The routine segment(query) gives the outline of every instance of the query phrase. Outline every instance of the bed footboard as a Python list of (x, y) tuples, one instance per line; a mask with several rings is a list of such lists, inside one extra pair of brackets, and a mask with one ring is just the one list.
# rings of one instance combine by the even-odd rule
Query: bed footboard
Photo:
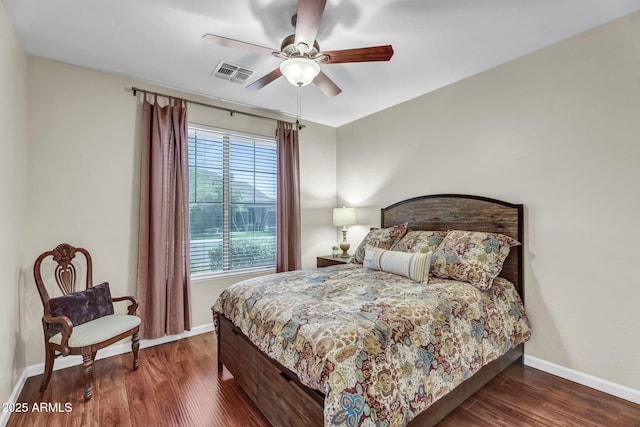
[(323, 426), (323, 396), (300, 383), (295, 374), (263, 354), (244, 335), (235, 325), (223, 316), (218, 314), (217, 324), (218, 342), (218, 354), (219, 370), (223, 365), (229, 370), (243, 390), (271, 423), (275, 426)]

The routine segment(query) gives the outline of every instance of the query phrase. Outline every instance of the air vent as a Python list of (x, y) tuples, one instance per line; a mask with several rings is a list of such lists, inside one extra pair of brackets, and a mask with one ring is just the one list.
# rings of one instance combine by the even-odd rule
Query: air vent
[(247, 81), (254, 71), (241, 66), (229, 63), (222, 61), (221, 60), (211, 74), (216, 77), (221, 79), (236, 83), (243, 83)]

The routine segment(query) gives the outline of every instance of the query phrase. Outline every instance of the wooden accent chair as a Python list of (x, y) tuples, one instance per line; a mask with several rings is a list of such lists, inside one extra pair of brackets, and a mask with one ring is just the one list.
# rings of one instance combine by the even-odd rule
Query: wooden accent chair
[[(52, 250), (42, 253), (35, 262), (34, 267), (35, 281), (42, 301), (44, 312), (42, 319), (46, 355), (44, 377), (39, 391), (44, 393), (49, 383), (53, 369), (54, 359), (61, 355), (82, 355), (85, 383), (84, 397), (87, 402), (92, 396), (92, 369), (97, 351), (127, 337), (132, 335), (133, 370), (138, 370), (139, 330), (140, 318), (134, 315), (138, 306), (134, 297), (111, 298), (108, 282), (93, 287), (92, 276), (92, 261), (89, 251), (62, 243)], [(128, 314), (114, 314), (113, 302), (128, 301)], [(86, 277), (85, 289), (76, 293), (76, 283), (78, 276), (83, 270)], [(43, 277), (49, 282), (49, 289), (61, 296), (51, 298)], [(55, 282), (60, 292), (55, 291), (51, 278), (55, 278)], [(79, 253), (84, 256), (75, 258)]]

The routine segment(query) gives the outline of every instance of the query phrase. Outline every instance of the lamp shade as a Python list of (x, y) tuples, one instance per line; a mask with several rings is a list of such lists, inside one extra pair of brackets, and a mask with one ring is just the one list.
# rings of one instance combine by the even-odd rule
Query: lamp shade
[(349, 208), (344, 207), (340, 208), (333, 208), (333, 226), (348, 226), (356, 224), (357, 220), (356, 219), (356, 212), (355, 208)]
[(281, 63), (280, 68), (281, 72), (288, 80), (292, 84), (296, 86), (303, 86), (307, 85), (313, 81), (320, 71), (320, 67), (316, 62), (306, 58), (293, 58), (285, 60)]

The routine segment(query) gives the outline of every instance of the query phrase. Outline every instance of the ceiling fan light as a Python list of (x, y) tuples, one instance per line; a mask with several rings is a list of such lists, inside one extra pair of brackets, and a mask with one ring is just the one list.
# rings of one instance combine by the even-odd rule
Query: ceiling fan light
[(296, 86), (303, 86), (307, 85), (313, 81), (320, 71), (320, 66), (314, 61), (304, 58), (291, 58), (282, 62), (280, 66), (280, 70), (290, 83)]

